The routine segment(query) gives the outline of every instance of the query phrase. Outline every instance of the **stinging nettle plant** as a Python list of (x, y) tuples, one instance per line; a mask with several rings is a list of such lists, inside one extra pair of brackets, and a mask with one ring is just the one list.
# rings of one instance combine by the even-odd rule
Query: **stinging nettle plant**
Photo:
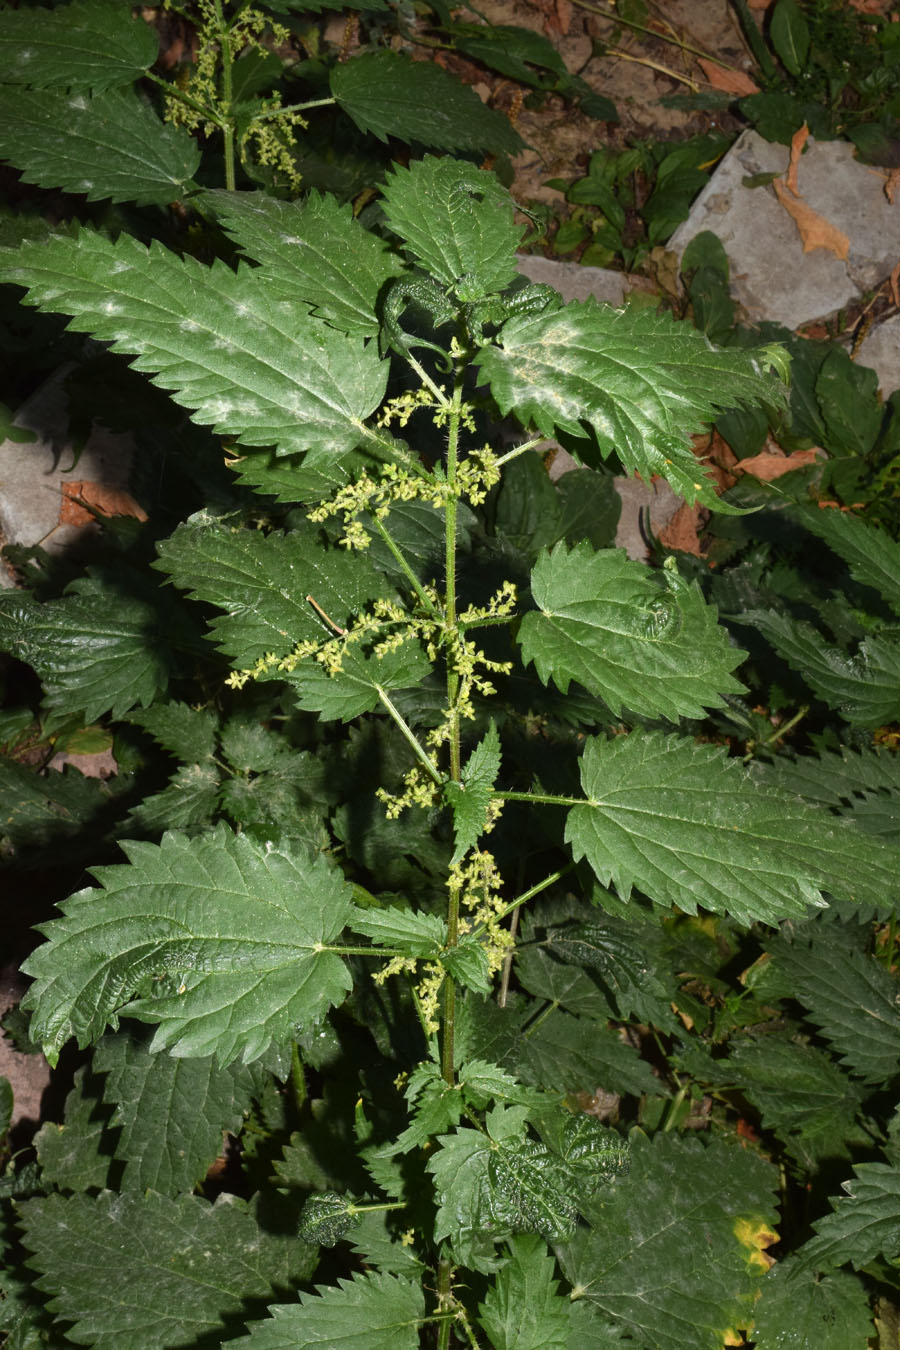
[[(675, 979), (706, 940), (730, 961), (740, 929), (784, 923), (757, 984), (774, 999), (796, 990), (828, 1043), (847, 1056), (877, 1028), (880, 1050), (855, 1065), (866, 1082), (890, 1082), (900, 1039), (892, 976), (858, 945), (848, 959), (817, 913), (889, 914), (896, 885), (896, 849), (838, 813), (836, 802), (698, 736), (707, 714), (734, 706), (743, 656), (698, 587), (673, 564), (646, 569), (616, 550), (612, 467), (665, 478), (689, 500), (728, 513), (691, 449), (690, 433), (726, 408), (785, 405), (785, 361), (778, 346), (718, 350), (690, 326), (652, 312), (572, 302), (517, 278), (515, 204), (493, 176), (468, 164), (428, 157), (388, 176), (377, 233), (327, 195), (289, 204), (257, 192), (201, 191), (191, 200), (244, 257), (236, 267), (93, 231), (61, 232), (0, 254), (0, 278), (148, 374), (193, 419), (170, 433), (179, 452), (202, 461), (216, 492), (155, 546), (158, 588), (131, 580), (127, 529), (118, 565), (100, 561), (55, 598), (8, 592), (0, 606), (0, 643), (40, 675), (49, 723), (73, 711), (151, 736), (178, 764), (166, 786), (132, 805), (120, 829), (127, 862), (95, 868), (96, 884), (66, 899), (28, 962), (30, 1034), (54, 1063), (71, 1040), (89, 1053), (67, 1102), (65, 1123), (41, 1128), (35, 1166), (3, 1179), (17, 1205), (4, 1236), (27, 1251), (27, 1273), (3, 1275), (10, 1342), (132, 1347), (288, 1346), (719, 1347), (758, 1324), (757, 1346), (775, 1346), (798, 1313), (862, 1346), (872, 1322), (862, 1280), (837, 1266), (896, 1255), (867, 1225), (898, 1193), (894, 1158), (861, 1166), (858, 1185), (807, 1245), (766, 1279), (780, 1170), (723, 1130), (707, 1141), (681, 1132), (691, 1081), (737, 1083), (753, 1102), (761, 1041), (723, 1061), (698, 1043), (684, 1049), (676, 1091), (638, 1054), (639, 1035), (674, 1038), (704, 1012)], [(779, 1046), (784, 1085), (817, 1071), (836, 1102), (843, 1072), (823, 1051), (792, 1040)], [(573, 1093), (598, 1082), (646, 1105), (630, 1136)], [(198, 1192), (226, 1131), (239, 1140), (239, 1182), (214, 1203)], [(817, 994), (842, 960), (864, 995), (853, 1028)], [(559, 435), (585, 466), (551, 485), (536, 450)], [(869, 565), (874, 554), (837, 530), (830, 542)], [(814, 1156), (818, 1116), (792, 1156)]]

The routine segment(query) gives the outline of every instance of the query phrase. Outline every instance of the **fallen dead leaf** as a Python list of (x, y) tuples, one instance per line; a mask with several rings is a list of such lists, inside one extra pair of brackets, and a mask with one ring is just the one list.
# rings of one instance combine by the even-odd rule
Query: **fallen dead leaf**
[(796, 197), (800, 198), (797, 178), (800, 159), (809, 136), (809, 128), (805, 122), (794, 134), (791, 141), (790, 157), (788, 169), (784, 179), (785, 184)]
[(62, 499), (59, 515), (59, 523), (81, 526), (94, 523), (96, 519), (94, 511), (106, 516), (131, 516), (141, 521), (148, 520), (147, 514), (126, 490), (88, 481), (65, 481), (62, 486)]
[(745, 72), (729, 69), (725, 69), (712, 61), (702, 58), (698, 58), (698, 63), (701, 67), (708, 82), (714, 89), (739, 96), (750, 95), (760, 92), (759, 87), (753, 79)]
[(774, 2), (774, 0), (748, 0), (750, 10), (764, 11), (768, 10)]
[(63, 752), (54, 755), (49, 762), (48, 768), (60, 771), (66, 766), (72, 766), (85, 777), (106, 780), (116, 775), (118, 768), (112, 749), (107, 749), (96, 753), (86, 754)]
[(701, 508), (683, 503), (675, 512), (668, 522), (657, 534), (658, 542), (668, 549), (681, 551), (699, 557), (703, 556), (698, 532)]
[(891, 296), (894, 305), (900, 308), (900, 263), (899, 261), (890, 274), (889, 281)]
[(894, 204), (894, 193), (900, 186), (900, 167), (889, 170), (886, 175), (883, 189), (886, 197), (890, 204)]
[(764, 451), (755, 456), (739, 461), (736, 467), (736, 472), (748, 473), (760, 480), (770, 482), (796, 469), (807, 467), (817, 462), (818, 456), (824, 452), (817, 446), (810, 449), (795, 451), (788, 455), (773, 451)]
[(850, 241), (846, 234), (828, 221), (805, 202), (790, 195), (784, 183), (780, 179), (775, 179), (772, 186), (780, 203), (794, 220), (799, 232), (805, 253), (821, 248), (831, 252), (840, 259), (844, 260), (848, 258)]

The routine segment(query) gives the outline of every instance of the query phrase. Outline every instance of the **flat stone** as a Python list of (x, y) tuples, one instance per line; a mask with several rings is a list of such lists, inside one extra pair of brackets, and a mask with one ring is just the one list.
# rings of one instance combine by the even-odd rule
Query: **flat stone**
[(805, 203), (848, 236), (851, 244), (846, 262), (823, 248), (805, 253), (795, 221), (778, 202), (771, 184), (749, 189), (744, 179), (766, 173), (785, 174), (789, 159), (788, 149), (747, 130), (735, 143), (695, 202), (689, 217), (672, 236), (668, 246), (680, 256), (689, 241), (702, 230), (710, 230), (720, 238), (730, 262), (732, 292), (752, 321), (772, 320), (792, 328), (831, 314), (878, 286), (890, 273), (900, 256), (900, 201), (891, 206), (885, 195), (883, 174), (855, 161), (853, 146), (845, 142), (815, 143), (810, 139), (798, 167), (798, 189)]
[(885, 399), (900, 388), (900, 315), (896, 315), (880, 324), (869, 333), (861, 344), (855, 356), (857, 364), (873, 368), (878, 375), (881, 393)]
[[(40, 545), (52, 554), (70, 551), (97, 532), (95, 524), (61, 521), (65, 484), (75, 479), (107, 489), (126, 491), (131, 457), (130, 439), (96, 424), (79, 456), (68, 439), (67, 401), (64, 386), (68, 368), (62, 368), (45, 381), (17, 411), (15, 425), (36, 435), (33, 441), (6, 440), (0, 444), (0, 532), (3, 544)], [(0, 587), (13, 585), (6, 567), (0, 566)], [(70, 510), (62, 514), (79, 514)]]

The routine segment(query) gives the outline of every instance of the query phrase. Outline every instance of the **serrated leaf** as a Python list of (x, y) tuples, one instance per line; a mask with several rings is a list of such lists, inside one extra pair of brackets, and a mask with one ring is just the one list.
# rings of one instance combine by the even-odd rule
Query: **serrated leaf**
[(343, 334), (305, 313), (303, 306), (273, 296), (263, 276), (243, 264), (235, 273), (218, 261), (208, 268), (191, 258), (180, 258), (156, 242), (148, 249), (124, 233), (114, 242), (87, 230), (72, 238), (58, 238), (5, 253), (0, 260), (0, 278), (29, 288), (27, 303), (73, 316), (70, 327), (110, 342), (112, 350), (134, 356), (133, 368), (147, 373), (192, 413), (194, 420), (249, 446), (275, 445), (281, 454), (313, 449), (334, 455), (351, 449), (369, 436), (361, 421), (379, 405), (384, 394), (388, 363), (380, 361), (376, 344)]
[(42, 681), (46, 706), (84, 714), (85, 722), (91, 722), (108, 712), (119, 718), (137, 704), (149, 704), (159, 690), (166, 689), (172, 660), (164, 611), (134, 596), (116, 594), (110, 586), (104, 593), (70, 594), (59, 599), (39, 601), (18, 591), (5, 591), (0, 598), (0, 647), (33, 667)]
[(735, 617), (738, 622), (751, 624), (759, 629), (788, 664), (800, 673), (814, 693), (854, 726), (876, 727), (900, 718), (900, 642), (876, 635), (864, 638), (854, 655), (829, 645), (811, 625), (772, 611), (765, 612), (756, 610)]
[(446, 287), (453, 287), (460, 300), (473, 301), (505, 289), (517, 276), (515, 253), (523, 231), (513, 221), (514, 201), (494, 175), (461, 161), (427, 156), (405, 168), (395, 168), (383, 190), (388, 225), (398, 234), (416, 260)]
[(330, 1191), (311, 1195), (306, 1202), (299, 1221), (298, 1234), (302, 1241), (315, 1245), (333, 1247), (360, 1223), (360, 1214), (351, 1212), (352, 1202), (335, 1192)]
[(612, 1001), (622, 1021), (632, 1017), (671, 1031), (677, 1030), (679, 1025), (671, 1006), (677, 992), (675, 981), (660, 959), (660, 943), (654, 940), (659, 930), (655, 928), (652, 939), (647, 930), (633, 924), (619, 923), (609, 916), (600, 922), (578, 923), (551, 929), (548, 935), (548, 949), (559, 961), (580, 966), (590, 971), (599, 982), (602, 990)]
[(333, 97), (363, 132), (370, 132), (383, 141), (392, 136), (442, 150), (486, 150), (516, 154), (524, 144), (506, 117), (485, 106), (475, 92), (429, 61), (411, 61), (405, 54), (383, 50), (364, 54), (332, 68), (330, 80)]
[(438, 1137), (436, 1150), (428, 1161), (427, 1169), (434, 1178), (435, 1196), (438, 1207), (434, 1231), (435, 1242), (448, 1237), (459, 1260), (465, 1261), (474, 1255), (483, 1236), (496, 1228), (493, 1218), (488, 1177), (488, 1161), (494, 1145), (487, 1135), (470, 1128), (462, 1128), (451, 1134)]
[(118, 1129), (113, 1156), (124, 1165), (119, 1190), (152, 1190), (169, 1196), (192, 1190), (204, 1177), (222, 1149), (223, 1132), (238, 1133), (253, 1096), (260, 1091), (265, 1077), (261, 1070), (238, 1064), (223, 1068), (211, 1058), (186, 1059), (149, 1051), (144, 1041), (122, 1032), (104, 1037), (94, 1051), (93, 1069), (106, 1075), (102, 1097), (114, 1111), (109, 1125)]
[(820, 1160), (849, 1156), (849, 1145), (864, 1145), (866, 1136), (856, 1122), (863, 1092), (821, 1050), (769, 1036), (756, 1041), (738, 1041), (727, 1060), (715, 1062), (729, 1082), (739, 1087), (760, 1112), (764, 1125), (778, 1135), (789, 1153), (805, 1167), (814, 1167)]
[[(345, 628), (368, 602), (389, 592), (366, 557), (324, 547), (314, 527), (305, 523), (285, 534), (231, 528), (227, 522), (201, 512), (180, 526), (170, 538), (159, 545), (159, 567), (192, 596), (225, 611), (227, 616), (213, 621), (211, 631), (222, 651), (239, 667), (249, 667), (268, 652), (283, 657), (301, 640), (327, 641), (335, 636), (307, 597), (312, 595), (320, 609), (337, 625)], [(276, 668), (272, 678), (282, 678)]]
[(302, 1292), (299, 1305), (276, 1305), (269, 1308), (270, 1320), (254, 1324), (249, 1335), (234, 1343), (249, 1350), (295, 1350), (299, 1347), (327, 1346), (331, 1350), (419, 1350), (419, 1325), (425, 1318), (424, 1298), (420, 1284), (409, 1279), (389, 1274), (371, 1272), (349, 1280), (339, 1277), (336, 1287), (317, 1286), (317, 1296)]
[(155, 30), (126, 7), (107, 0), (78, 0), (57, 10), (6, 10), (0, 13), (0, 67), (4, 84), (25, 84), (42, 89), (57, 85), (73, 91), (86, 90), (98, 91), (129, 83), (141, 77), (158, 58), (158, 40)]
[(659, 1094), (660, 1084), (647, 1063), (639, 1058), (637, 1051), (621, 1039), (617, 1031), (605, 1027), (592, 1018), (580, 1018), (557, 1010), (546, 1018), (517, 1045), (513, 1060), (522, 1079), (550, 1090), (569, 1092), (604, 1090), (637, 1096)]
[(522, 1234), (511, 1239), (509, 1260), (493, 1281), (479, 1308), (479, 1321), (486, 1333), (494, 1350), (566, 1350), (571, 1323), (572, 1301), (558, 1294), (558, 1281), (554, 1277), (556, 1263), (539, 1236)]
[(871, 523), (842, 511), (818, 509), (802, 513), (801, 518), (804, 526), (823, 540), (846, 561), (855, 580), (876, 590), (896, 613), (900, 615), (900, 544), (886, 531)]
[(61, 1190), (78, 1191), (104, 1188), (108, 1183), (111, 1158), (104, 1138), (110, 1112), (102, 1109), (100, 1089), (96, 1078), (89, 1077), (87, 1066), (82, 1065), (76, 1072), (73, 1085), (66, 1098), (62, 1125), (46, 1120), (35, 1136), (34, 1145), (41, 1168), (42, 1182), (47, 1189), (55, 1186)]
[(531, 576), (532, 594), (540, 612), (525, 614), (517, 634), (525, 662), (533, 661), (544, 684), (552, 678), (565, 695), (573, 678), (604, 699), (615, 717), (624, 706), (643, 716), (664, 716), (674, 721), (681, 716), (703, 716), (705, 708), (723, 705), (722, 694), (739, 692), (743, 687), (731, 674), (745, 655), (730, 644), (726, 631), (717, 623), (716, 610), (705, 603), (697, 585), (670, 576), (667, 590), (659, 586), (647, 568), (627, 558), (623, 550), (594, 551), (586, 542), (569, 549), (563, 542), (540, 556)]
[(460, 862), (466, 853), (475, 846), (486, 827), (493, 790), (500, 767), (501, 756), (499, 735), (492, 720), (488, 731), (472, 752), (463, 768), (460, 782), (448, 782), (444, 788), (444, 797), (452, 809), (455, 844), (451, 865)]
[(194, 829), (211, 823), (216, 815), (220, 800), (221, 781), (218, 767), (212, 761), (202, 764), (189, 764), (180, 766), (171, 777), (167, 786), (159, 792), (144, 797), (129, 813), (128, 824), (141, 832), (160, 832), (173, 829)]
[(583, 1113), (567, 1115), (554, 1145), (568, 1168), (578, 1177), (581, 1184), (593, 1188), (602, 1181), (607, 1181), (627, 1170), (630, 1158), (630, 1148), (627, 1140), (610, 1127), (604, 1125), (593, 1116)]
[(441, 961), (448, 974), (455, 980), (467, 988), (477, 992), (487, 994), (491, 993), (493, 972), (484, 942), (477, 934), (465, 934), (456, 945), (448, 948), (442, 953)]
[(779, 978), (785, 981), (793, 997), (803, 1006), (810, 1021), (817, 1026), (851, 1074), (872, 1085), (888, 1082), (900, 1071), (900, 982), (874, 958), (866, 954), (842, 926), (813, 926), (814, 932), (797, 936), (794, 940), (776, 939), (768, 948)]
[(107, 199), (143, 206), (164, 206), (185, 195), (202, 159), (198, 148), (184, 129), (163, 122), (133, 88), (113, 89), (94, 95), (0, 84), (0, 157), (20, 170), (24, 182), (83, 195), (90, 201)]
[(12, 851), (53, 846), (58, 850), (62, 841), (89, 834), (87, 823), (109, 803), (109, 789), (99, 780), (86, 778), (72, 769), (64, 772), (49, 770), (40, 775), (34, 768), (0, 756), (0, 839), (5, 857)]
[(569, 1179), (558, 1158), (542, 1143), (527, 1138), (515, 1140), (512, 1147), (501, 1147), (491, 1152), (488, 1162), (488, 1179), (491, 1189), (491, 1207), (495, 1219), (515, 1230), (536, 1233), (549, 1242), (563, 1240), (574, 1233), (577, 1213), (575, 1204), (568, 1190)]
[(24, 1201), (19, 1208), (25, 1241), (41, 1271), (36, 1285), (51, 1297), (48, 1307), (60, 1319), (73, 1324), (67, 1338), (103, 1350), (162, 1350), (219, 1332), (241, 1315), (246, 1301), (274, 1296), (275, 1288), (310, 1275), (317, 1254), (291, 1235), (273, 1235), (260, 1225), (248, 1205), (229, 1196), (212, 1205), (196, 1196), (168, 1197), (104, 1191), (98, 1197), (57, 1195)]
[(286, 682), (295, 690), (297, 706), (306, 711), (317, 712), (323, 721), (336, 720), (349, 721), (379, 706), (382, 692), (412, 689), (427, 677), (432, 668), (420, 644), (414, 640), (407, 640), (399, 647), (387, 651), (381, 656), (363, 651), (357, 646), (348, 645), (343, 655), (340, 671), (331, 673), (315, 660), (307, 660), (286, 677)]
[(537, 75), (532, 66), (549, 71), (564, 81), (568, 75), (564, 61), (555, 47), (543, 34), (520, 26), (505, 24), (477, 25), (456, 23), (452, 31), (452, 40), (455, 47), (509, 78), (534, 87), (540, 87), (546, 83), (552, 87), (556, 82)]
[(557, 1251), (565, 1275), (581, 1296), (643, 1344), (664, 1345), (673, 1350), (720, 1350), (730, 1329), (751, 1324), (754, 1302), (766, 1265), (759, 1249), (760, 1239), (775, 1219), (772, 1192), (777, 1186), (777, 1170), (754, 1155), (716, 1140), (705, 1147), (699, 1140), (660, 1134), (652, 1142), (635, 1133), (630, 1171), (592, 1201), (589, 1210), (590, 1225)]
[[(128, 844), (129, 863), (96, 870), (102, 889), (81, 891), (60, 906), (65, 916), (42, 926), (48, 941), (29, 958), (28, 967), (35, 981), (22, 1004), (33, 1010), (32, 1035), (41, 1040), (52, 1063), (70, 1035), (83, 1046), (98, 1038), (107, 1024), (116, 1026), (120, 1012), (159, 1026), (151, 1048), (193, 1058), (215, 1054), (224, 1065), (239, 1057), (248, 1063), (291, 1036), (295, 1028), (314, 1024), (350, 989), (351, 979), (340, 957), (319, 948), (335, 938), (351, 917), (350, 889), (327, 860), (264, 846), (223, 826), (197, 839), (170, 833), (159, 844)], [(128, 1005), (128, 999), (155, 976), (159, 988)]]
[(592, 301), (571, 303), (562, 310), (510, 319), (500, 331), (499, 344), (483, 348), (475, 359), (504, 416), (512, 410), (525, 425), (532, 422), (546, 436), (563, 431), (583, 438), (586, 425), (594, 433), (602, 457), (616, 452), (627, 469), (648, 478), (660, 473), (690, 504), (697, 500), (714, 507), (718, 502), (711, 479), (704, 474), (692, 452), (688, 438), (724, 409), (761, 403), (780, 407), (785, 401), (785, 387), (767, 370), (775, 363), (783, 369), (783, 355), (770, 348), (718, 350), (688, 324), (634, 305), (618, 311)]
[(246, 257), (257, 260), (273, 292), (288, 300), (300, 300), (313, 307), (314, 314), (346, 333), (367, 336), (377, 335), (380, 325), (375, 309), (380, 291), (386, 281), (403, 270), (401, 261), (377, 235), (366, 229), (354, 218), (350, 204), (342, 204), (332, 197), (311, 192), (302, 203), (282, 201), (260, 192), (244, 193), (217, 191), (203, 194), (202, 201), (208, 205)]
[(144, 729), (164, 750), (185, 764), (198, 763), (212, 756), (216, 747), (217, 718), (207, 709), (192, 707), (175, 699), (166, 703), (159, 703), (149, 708), (130, 713), (125, 720)]
[(854, 1177), (841, 1185), (846, 1195), (832, 1200), (833, 1212), (813, 1223), (818, 1233), (799, 1250), (800, 1268), (820, 1270), (849, 1263), (859, 1270), (880, 1256), (893, 1263), (900, 1254), (900, 1168), (880, 1163), (862, 1163), (854, 1167)]
[(838, 1271), (822, 1276), (799, 1268), (795, 1258), (777, 1262), (762, 1283), (760, 1296), (754, 1310), (753, 1341), (756, 1350), (806, 1350), (813, 1345), (818, 1350), (866, 1350), (874, 1331), (868, 1293), (861, 1280), (848, 1272)]
[(763, 792), (737, 761), (727, 759), (723, 749), (656, 732), (637, 731), (608, 741), (588, 740), (582, 759), (581, 778), (588, 803), (570, 810), (565, 831), (576, 860), (586, 856), (602, 885), (613, 885), (624, 901), (636, 886), (657, 903), (696, 914), (698, 906), (732, 915), (743, 923), (762, 921), (773, 923), (823, 904), (820, 891), (859, 901), (892, 893), (897, 885), (892, 852), (886, 847), (874, 853), (868, 840), (850, 824), (776, 790)]
[(353, 931), (361, 934), (386, 947), (394, 947), (411, 956), (422, 957), (434, 957), (439, 953), (446, 940), (446, 924), (439, 916), (421, 911), (405, 910), (398, 907), (389, 907), (384, 909), (355, 910), (348, 922)]

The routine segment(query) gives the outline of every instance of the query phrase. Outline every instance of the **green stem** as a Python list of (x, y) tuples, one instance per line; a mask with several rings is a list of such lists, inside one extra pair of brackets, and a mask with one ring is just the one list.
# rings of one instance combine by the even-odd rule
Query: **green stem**
[(601, 15), (614, 24), (621, 24), (678, 47), (680, 49), (709, 61), (723, 69), (734, 71), (738, 69), (705, 51), (684, 42), (681, 38), (651, 28), (624, 17), (617, 11), (613, 16), (599, 6), (590, 3), (586, 0), (574, 0), (579, 7)]
[(216, 125), (225, 131), (226, 123), (217, 110), (202, 104), (188, 95), (176, 85), (162, 78), (153, 72), (148, 70), (144, 77), (159, 85), (166, 93), (170, 97), (196, 112), (205, 120)]
[(396, 1202), (387, 1202), (362, 1205), (350, 1204), (347, 1205), (347, 1213), (352, 1215), (370, 1212), (383, 1212), (403, 1209), (407, 1208), (407, 1202), (403, 1201)]
[[(438, 1306), (442, 1309), (447, 1308), (452, 1298), (452, 1266), (448, 1260), (442, 1259), (439, 1264), (437, 1287)], [(442, 1321), (439, 1329), (438, 1350), (449, 1350), (451, 1329), (453, 1319)]]
[(558, 805), (571, 807), (591, 804), (587, 798), (573, 798), (540, 793), (502, 792), (496, 791), (492, 793), (493, 798), (505, 801), (517, 801), (538, 804)]
[(410, 583), (421, 604), (437, 620), (443, 622), (443, 615), (427, 593), (404, 556), (401, 550), (377, 515), (373, 514), (372, 519), (375, 527)]
[(494, 462), (495, 467), (501, 467), (517, 457), (541, 444), (549, 438), (543, 437), (538, 437), (519, 446), (499, 457)]
[(254, 123), (269, 120), (274, 120), (289, 113), (305, 111), (316, 107), (336, 104), (337, 100), (333, 96), (267, 110), (254, 115), (250, 120)]
[(434, 782), (442, 786), (445, 780), (385, 691), (379, 686), (375, 687), (382, 703), (419, 759)]
[(308, 1100), (308, 1094), (304, 1068), (297, 1042), (293, 1041), (291, 1045), (291, 1084), (293, 1092), (295, 1107), (298, 1115), (301, 1117)]
[(392, 958), (406, 955), (407, 953), (397, 950), (381, 947), (345, 946), (318, 944), (312, 949), (317, 953), (327, 952), (333, 954), (349, 956), (370, 956)]
[(420, 379), (431, 391), (440, 405), (445, 408), (450, 406), (451, 402), (443, 391), (428, 374), (409, 349), (404, 346), (403, 351), (403, 356), (412, 367)]
[[(576, 863), (570, 862), (560, 869), (549, 875), (519, 895), (502, 909), (494, 916), (498, 921), (530, 900), (566, 875), (574, 869)], [(476, 928), (476, 932), (481, 931), (480, 927)]]
[(230, 32), (223, 11), (222, 0), (215, 0), (215, 14), (219, 32), (218, 38), (222, 68), (221, 101), (224, 111), (223, 134), (224, 140), (225, 184), (227, 191), (234, 191), (236, 186), (236, 174), (234, 132), (234, 124), (232, 115), (233, 87), (232, 53)]

